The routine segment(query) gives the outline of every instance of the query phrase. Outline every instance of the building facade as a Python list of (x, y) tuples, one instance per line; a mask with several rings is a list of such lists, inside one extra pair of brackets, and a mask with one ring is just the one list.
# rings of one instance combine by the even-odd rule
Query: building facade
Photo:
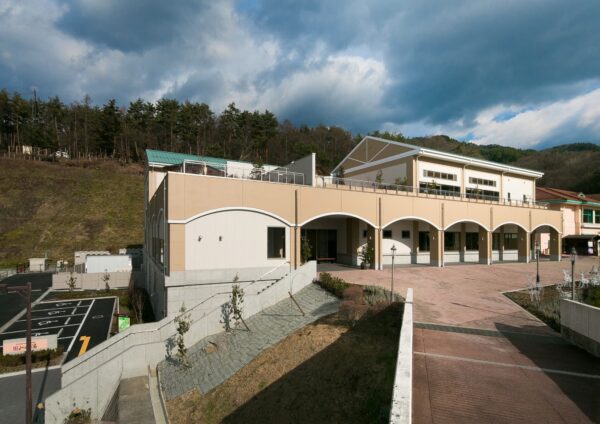
[[(563, 253), (570, 253), (574, 247), (578, 255), (593, 255), (600, 256), (600, 195), (589, 195), (560, 189), (539, 187), (537, 191), (538, 199), (546, 203), (549, 209), (562, 212), (563, 242)], [(540, 240), (543, 250), (547, 245), (547, 238), (544, 234)]]
[(364, 262), (376, 270), (392, 263), (392, 253), (396, 263), (441, 266), (452, 263), (471, 262), (487, 264), (506, 261), (530, 261), (533, 241), (540, 233), (548, 234), (548, 248), (551, 259), (560, 260), (562, 225), (562, 213), (535, 202), (535, 180), (543, 175), (537, 172), (370, 137), (365, 137), (334, 170), (333, 176), (316, 176), (314, 154), (282, 167), (269, 166), (258, 169), (249, 164), (221, 159), (147, 151), (145, 262), (148, 290), (158, 316), (176, 313), (183, 298), (191, 303), (200, 301), (236, 278), (242, 281), (279, 278), (308, 260), (327, 261), (356, 266)]

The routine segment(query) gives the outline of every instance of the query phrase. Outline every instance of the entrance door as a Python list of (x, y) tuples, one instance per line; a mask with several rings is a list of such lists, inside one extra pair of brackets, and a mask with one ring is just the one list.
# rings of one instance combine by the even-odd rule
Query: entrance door
[(308, 260), (328, 261), (335, 262), (337, 258), (337, 230), (321, 229), (307, 229), (303, 231), (302, 236), (308, 240), (311, 248), (311, 253)]

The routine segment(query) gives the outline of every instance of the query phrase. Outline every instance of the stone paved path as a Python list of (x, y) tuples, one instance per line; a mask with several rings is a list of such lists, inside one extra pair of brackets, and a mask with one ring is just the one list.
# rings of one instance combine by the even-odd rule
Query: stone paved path
[[(526, 287), (529, 279), (535, 276), (536, 264), (459, 265), (442, 268), (418, 267), (397, 269), (395, 275), (395, 289), (403, 295), (408, 287), (414, 288), (414, 317), (415, 321), (413, 367), (413, 424), (452, 423), (600, 423), (600, 360), (566, 342), (542, 322), (508, 299), (502, 292)], [(390, 287), (390, 270), (374, 271), (328, 266), (327, 271), (350, 282)], [(563, 278), (562, 269), (568, 269), (570, 262), (540, 262), (541, 284), (555, 283)], [(592, 258), (580, 258), (575, 272), (589, 271), (599, 260)]]
[(158, 367), (160, 373), (162, 389), (167, 399), (172, 399), (196, 388), (202, 393), (206, 393), (226, 380), (248, 363), (260, 353), (281, 340), (294, 331), (326, 315), (336, 312), (339, 305), (338, 299), (312, 283), (294, 296), (306, 314), (304, 317), (290, 299), (286, 299), (245, 320), (251, 331), (237, 330), (230, 333), (220, 333), (206, 338), (190, 348), (188, 352), (192, 368), (184, 369), (174, 362), (167, 360), (160, 363)]

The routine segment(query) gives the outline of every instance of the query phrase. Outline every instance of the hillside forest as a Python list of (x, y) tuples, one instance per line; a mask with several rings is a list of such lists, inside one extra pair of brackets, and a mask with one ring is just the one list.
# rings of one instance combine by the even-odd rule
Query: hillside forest
[[(18, 93), (0, 89), (0, 151), (15, 150), (16, 146), (28, 145), (52, 151), (66, 151), (71, 158), (106, 157), (125, 163), (142, 162), (147, 148), (241, 160), (257, 163), (285, 164), (312, 152), (316, 153), (320, 172), (327, 173), (351, 150), (362, 137), (337, 126), (296, 126), (287, 120), (280, 122), (273, 112), (240, 110), (233, 102), (219, 113), (212, 111), (208, 104), (164, 98), (152, 103), (139, 98), (124, 107), (112, 99), (101, 105), (94, 105), (90, 96), (66, 105), (57, 95), (42, 101), (34, 94), (29, 100)], [(565, 140), (566, 144), (542, 150), (521, 149), (496, 145), (481, 145), (458, 141), (442, 135), (408, 138), (398, 133), (372, 131), (371, 135), (421, 146), (542, 171), (546, 174), (538, 183), (542, 185), (590, 193), (600, 193), (600, 148), (598, 144)]]

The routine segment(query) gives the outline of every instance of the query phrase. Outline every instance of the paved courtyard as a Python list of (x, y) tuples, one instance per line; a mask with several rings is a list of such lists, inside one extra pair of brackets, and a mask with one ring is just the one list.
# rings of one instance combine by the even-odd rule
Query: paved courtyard
[[(418, 423), (433, 423), (534, 422), (559, 423), (600, 422), (600, 360), (563, 341), (558, 334), (505, 297), (501, 292), (523, 288), (535, 274), (535, 264), (512, 263), (491, 265), (454, 265), (443, 268), (421, 267), (402, 267), (395, 270), (395, 291), (404, 294), (409, 286), (414, 289), (415, 336), (414, 341), (413, 422)], [(319, 267), (352, 283), (379, 285), (389, 289), (391, 273), (389, 269), (381, 271), (359, 270), (331, 265)], [(540, 262), (541, 284), (550, 284), (563, 278), (562, 269), (570, 269), (570, 261)], [(579, 258), (576, 273), (590, 270), (599, 259)]]

